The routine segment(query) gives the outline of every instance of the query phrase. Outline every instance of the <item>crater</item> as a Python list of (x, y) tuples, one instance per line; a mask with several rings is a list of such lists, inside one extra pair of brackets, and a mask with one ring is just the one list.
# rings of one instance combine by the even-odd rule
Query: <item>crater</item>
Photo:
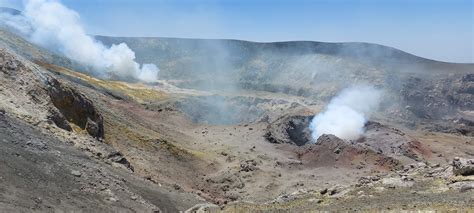
[(176, 107), (194, 122), (198, 123), (216, 125), (227, 125), (249, 123), (256, 121), (264, 115), (265, 110), (258, 106), (263, 100), (255, 98), (245, 97), (208, 96), (196, 96), (192, 97), (186, 98), (176, 102)]
[(283, 117), (268, 125), (267, 130), (265, 137), (269, 142), (276, 143), (288, 143), (293, 144), (299, 146), (303, 146), (307, 144), (312, 142), (311, 132), (309, 128), (309, 124), (314, 116), (295, 115), (291, 116), (287, 116)]

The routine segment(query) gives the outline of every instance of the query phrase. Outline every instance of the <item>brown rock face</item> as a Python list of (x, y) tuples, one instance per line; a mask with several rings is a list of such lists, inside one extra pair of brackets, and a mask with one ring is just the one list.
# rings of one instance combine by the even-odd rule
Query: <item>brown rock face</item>
[(333, 135), (322, 134), (324, 135), (320, 136), (315, 144), (307, 145), (299, 154), (301, 160), (303, 164), (310, 165), (317, 167), (339, 166), (344, 167), (356, 167), (361, 165), (374, 166), (383, 169), (391, 169), (397, 167), (400, 163), (395, 159), (376, 152), (369, 147), (356, 143), (347, 142)]
[(57, 126), (62, 129), (69, 131), (71, 131), (73, 130), (71, 126), (69, 124), (67, 120), (64, 116), (64, 115), (60, 113), (57, 109), (51, 110), (50, 111), (50, 115), (48, 116), (48, 120), (52, 121)]
[[(73, 123), (81, 128), (86, 130), (91, 136), (98, 138), (103, 138), (104, 136), (103, 118), (94, 105), (92, 101), (85, 97), (84, 95), (69, 87), (60, 83), (60, 82), (55, 79), (50, 79), (48, 83), (50, 84), (48, 89), (49, 95), (54, 105), (69, 122)], [(62, 128), (60, 124), (58, 126)]]

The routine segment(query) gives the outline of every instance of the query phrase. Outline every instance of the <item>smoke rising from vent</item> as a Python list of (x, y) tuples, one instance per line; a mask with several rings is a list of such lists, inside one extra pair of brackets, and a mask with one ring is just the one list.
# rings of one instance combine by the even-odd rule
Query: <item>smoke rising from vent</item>
[(87, 35), (81, 23), (79, 14), (63, 5), (58, 0), (26, 0), (23, 14), (23, 18), (18, 17), (16, 18), (8, 17), (6, 24), (16, 29), (31, 41), (44, 47), (55, 50), (76, 61), (93, 69), (93, 73), (98, 76), (104, 78), (116, 78), (126, 80), (132, 79), (147, 82), (151, 82), (156, 81), (159, 70), (157, 66), (153, 64), (146, 64), (140, 65), (135, 60), (135, 53), (124, 43), (107, 47), (103, 44), (92, 37)]
[(381, 99), (382, 92), (370, 86), (359, 86), (346, 89), (332, 99), (324, 111), (314, 117), (310, 124), (310, 128), (312, 132), (312, 137), (315, 142), (322, 134), (332, 134), (340, 138), (348, 140), (357, 139), (360, 135), (364, 133), (364, 126), (371, 113), (377, 109)]

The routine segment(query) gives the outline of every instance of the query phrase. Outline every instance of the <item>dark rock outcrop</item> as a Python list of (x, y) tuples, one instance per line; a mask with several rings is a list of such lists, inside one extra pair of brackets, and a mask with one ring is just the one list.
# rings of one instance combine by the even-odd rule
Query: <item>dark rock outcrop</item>
[(294, 144), (298, 146), (302, 146), (306, 144), (312, 140), (311, 136), (311, 132), (309, 128), (309, 125), (313, 116), (302, 116), (298, 115), (296, 116), (289, 116), (281, 118), (274, 122), (268, 125), (267, 132), (264, 136), (269, 142), (274, 143), (287, 143)]
[(409, 77), (406, 81), (402, 87), (400, 94), (402, 98), (407, 104), (406, 109), (410, 111), (419, 118), (432, 119), (439, 119), (441, 115), (451, 114), (453, 111), (453, 106), (448, 101), (446, 92), (443, 88), (445, 84), (449, 84), (449, 82), (436, 82), (433, 80), (429, 80), (413, 77)]
[(133, 172), (134, 170), (133, 166), (130, 163), (123, 155), (123, 154), (117, 151), (111, 153), (107, 156), (107, 160), (108, 159), (113, 162), (124, 165), (127, 168)]
[(400, 95), (407, 105), (406, 109), (410, 111), (420, 118), (439, 119), (447, 115), (451, 115), (458, 110), (472, 110), (474, 107), (474, 85), (473, 74), (468, 74), (451, 78), (429, 79), (424, 79), (413, 77), (408, 78), (400, 91)]
[(48, 120), (53, 122), (54, 124), (60, 128), (68, 131), (72, 131), (73, 130), (71, 126), (69, 124), (67, 120), (64, 116), (63, 114), (56, 110), (50, 110), (50, 113), (47, 118)]
[(474, 137), (474, 121), (464, 118), (460, 117), (462, 118), (451, 119), (438, 122), (434, 123), (434, 122), (425, 127), (428, 131), (439, 132), (447, 133), (451, 134), (462, 135), (472, 137)]
[[(94, 105), (92, 101), (74, 89), (60, 83), (58, 80), (51, 78), (48, 83), (49, 85), (48, 89), (49, 95), (54, 105), (68, 121), (87, 131), (91, 136), (98, 138), (103, 138), (104, 136), (103, 118)], [(67, 129), (67, 126), (63, 125), (63, 122), (59, 122), (59, 125), (55, 122), (58, 126), (58, 127)], [(56, 119), (59, 121), (61, 119)]]
[(453, 82), (449, 91), (447, 97), (450, 103), (462, 110), (470, 110), (474, 109), (474, 74), (469, 74), (465, 75)]
[[(94, 121), (89, 118), (87, 118), (87, 121), (85, 126), (85, 130), (91, 135), (95, 137), (103, 138), (102, 137), (104, 136), (101, 136), (103, 131), (100, 126), (100, 123), (98, 123)], [(100, 121), (101, 123), (101, 120)]]

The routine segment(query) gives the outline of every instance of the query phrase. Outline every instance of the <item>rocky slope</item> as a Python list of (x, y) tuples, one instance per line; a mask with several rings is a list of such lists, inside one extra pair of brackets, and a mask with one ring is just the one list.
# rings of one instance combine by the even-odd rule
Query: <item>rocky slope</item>
[[(89, 75), (88, 69), (66, 58), (36, 46), (8, 31), (0, 30), (0, 129), (1, 141), (0, 209), (7, 211), (12, 209), (45, 211), (49, 209), (119, 211), (147, 211), (160, 210), (166, 212), (208, 210), (238, 211), (363, 210), (413, 210), (458, 210), (474, 208), (471, 171), (474, 152), (473, 65), (438, 62), (417, 57), (389, 47), (363, 43), (335, 44), (312, 42), (255, 43), (246, 41), (155, 38), (123, 38), (97, 37), (106, 44), (125, 41), (137, 54), (138, 62), (157, 63), (161, 69), (159, 82), (147, 84), (101, 79)], [(358, 140), (348, 141), (324, 134), (315, 145), (309, 135), (308, 123), (342, 87), (365, 83), (373, 84), (385, 92), (385, 98), (380, 109), (365, 127), (367, 131)]]
[(133, 167), (123, 155), (114, 148), (102, 143), (103, 133), (102, 116), (93, 103), (83, 94), (74, 88), (60, 82), (40, 67), (29, 62), (7, 49), (0, 49), (1, 73), (0, 100), (0, 124), (2, 174), (0, 178), (2, 182), (0, 208), (4, 211), (18, 210), (25, 211), (48, 211), (48, 209), (117, 211), (147, 211), (154, 210), (171, 211), (184, 210), (201, 201), (196, 196), (178, 192), (168, 192), (167, 187), (158, 187), (151, 182), (133, 175)]

